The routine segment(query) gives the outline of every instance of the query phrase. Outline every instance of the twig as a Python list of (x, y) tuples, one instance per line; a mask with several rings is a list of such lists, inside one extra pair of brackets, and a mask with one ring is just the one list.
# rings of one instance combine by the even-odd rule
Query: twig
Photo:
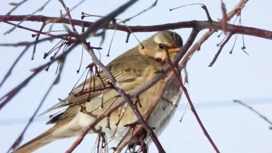
[(226, 7), (225, 2), (224, 4), (223, 0), (221, 0), (221, 9), (223, 17), (222, 16), (221, 22), (222, 30), (226, 35), (226, 25), (228, 21), (228, 19)]
[[(83, 139), (88, 131), (91, 129), (99, 122), (125, 103), (125, 101), (123, 97), (121, 97), (117, 100), (116, 100), (114, 104), (110, 107), (102, 114), (98, 116), (96, 120), (91, 123), (84, 129), (83, 130), (83, 134), (81, 134), (73, 145), (79, 144)], [(132, 98), (144, 92), (152, 86), (159, 80), (163, 78), (165, 74), (166, 74), (170, 71), (170, 67), (168, 66), (166, 66), (162, 71), (166, 73), (157, 73), (157, 75), (155, 76), (149, 81), (141, 87), (130, 93), (130, 98)], [(197, 30), (193, 30), (190, 35), (189, 39), (187, 41), (181, 49), (174, 60), (173, 59), (173, 63), (178, 63), (182, 57), (186, 52), (192, 44), (195, 39), (198, 32)]]
[[(136, 1), (133, 0), (126, 3), (106, 16), (97, 21), (96, 24), (94, 24), (87, 29), (86, 32), (79, 36), (79, 41), (82, 42), (83, 47), (91, 54), (92, 59), (94, 63), (101, 67), (101, 68), (106, 74), (115, 86), (117, 85), (115, 78), (112, 75), (109, 71), (101, 62), (95, 55), (92, 49), (93, 48), (90, 48), (86, 42), (85, 38), (93, 31), (97, 31), (98, 29), (108, 25), (110, 20), (112, 19), (116, 16), (124, 11), (130, 6), (136, 2)], [(92, 126), (88, 126), (88, 127), (84, 129), (82, 133), (78, 138), (66, 152), (67, 153), (71, 153), (81, 142), (90, 129), (94, 127)], [(120, 89), (118, 90), (121, 95), (128, 103), (131, 102), (131, 108), (133, 108), (133, 104), (131, 101), (122, 89), (118, 88)], [(136, 117), (141, 117), (141, 115), (140, 115)], [(97, 121), (98, 119), (94, 120)]]
[(25, 16), (25, 18), (20, 21), (18, 22), (20, 23), (18, 23), (13, 27), (4, 33), (4, 35), (11, 33), (11, 32), (17, 28), (17, 26), (18, 26), (25, 21), (31, 16), (38, 12), (43, 10), (44, 9), (47, 4), (48, 6), (48, 3), (52, 0), (47, 0), (42, 6), (35, 11), (29, 15)]
[(64, 8), (68, 17), (69, 21), (74, 33), (77, 34), (78, 34), (74, 24), (73, 21), (72, 17), (71, 16), (69, 8), (67, 7), (63, 0), (59, 0), (59, 1)]
[(209, 22), (212, 22), (213, 21), (207, 8), (206, 5), (203, 4), (201, 7), (203, 8), (205, 12)]
[[(70, 38), (69, 40), (68, 38), (66, 37), (70, 35), (65, 34), (61, 35), (55, 35), (45, 32), (39, 31), (32, 29), (30, 29), (30, 28), (18, 25), (17, 24), (17, 28), (19, 28), (33, 32), (39, 34), (41, 34), (46, 35), (51, 37), (46, 39), (50, 39), (49, 40), (53, 38), (58, 38), (69, 41), (70, 42), (74, 42), (74, 40)], [(16, 26), (16, 24), (6, 21), (2, 21), (4, 22), (11, 25)], [(35, 41), (35, 43), (40, 43), (40, 41)]]
[[(8, 13), (7, 12), (5, 16), (7, 17), (14, 11), (18, 8), (20, 7), (18, 6), (20, 6), (28, 0), (22, 0), (21, 2), (17, 3), (8, 3), (13, 6), (14, 6)], [(1, 20), (0, 20), (1, 23), (3, 21)]]
[(211, 23), (212, 19), (208, 10), (205, 4), (201, 3), (191, 3), (193, 4), (188, 4), (184, 5), (169, 9), (169, 11), (172, 11), (183, 7), (195, 5), (200, 5), (203, 10), (205, 11), (208, 21), (210, 21)]
[[(211, 26), (212, 23), (204, 25), (204, 26), (199, 24), (201, 24), (199, 21), (197, 24), (193, 22), (188, 22), (192, 24), (189, 26), (193, 26), (197, 25), (196, 27), (199, 29), (205, 29), (202, 27), (207, 26), (207, 27)], [(88, 31), (89, 30), (87, 33), (89, 33), (93, 30), (94, 31), (97, 29), (95, 28), (99, 29), (99, 28), (104, 26), (108, 24), (105, 22), (100, 26), (95, 27), (91, 27), (94, 29), (90, 30), (89, 29), (88, 27)], [(81, 37), (81, 40), (78, 42), (83, 42), (81, 41), (87, 37), (84, 37), (88, 35), (87, 34), (79, 36)], [(231, 29), (228, 30), (234, 30), (230, 28), (233, 28), (232, 25), (227, 25), (226, 27)], [(155, 26), (150, 27), (155, 29), (152, 30), (156, 29), (154, 27)], [(239, 27), (233, 27), (235, 28), (242, 28), (238, 26)], [(271, 39), (271, 36), (272, 35), (266, 37), (270, 37), (269, 39)], [(68, 49), (72, 50), (72, 46), (71, 48)], [(68, 54), (67, 52), (66, 56)], [(214, 23), (216, 23), (215, 21)], [(164, 26), (163, 28), (165, 28)], [(238, 29), (234, 29), (236, 30)], [(156, 31), (158, 30), (154, 30)], [(270, 34), (269, 32), (268, 34)], [(89, 48), (88, 50), (90, 50)], [(125, 96), (127, 96), (126, 94)]]
[(212, 67), (214, 63), (215, 63), (221, 52), (224, 47), (233, 35), (235, 33), (231, 32), (233, 33), (229, 33), (229, 34), (222, 44), (220, 45), (219, 49), (215, 55), (212, 61), (209, 65), (209, 67)]
[(35, 43), (33, 47), (32, 55), (31, 60), (34, 60), (34, 56), (36, 51), (36, 47), (41, 33), (44, 28), (46, 25), (46, 23), (42, 23), (41, 27), (40, 28), (39, 33), (36, 33), (38, 34), (34, 36), (36, 36), (35, 41)]
[[(56, 84), (58, 81), (60, 77), (63, 67), (64, 64), (62, 64), (62, 65), (58, 74), (53, 82), (50, 86), (40, 102), (38, 106), (33, 114), (30, 118), (27, 124), (21, 133), (12, 145), (7, 152), (8, 153), (12, 150), (16, 148), (17, 148), (17, 147), (23, 139), (23, 137), (25, 133), (33, 121), (38, 112), (42, 106), (46, 98), (52, 89), (55, 84), (56, 86)], [(63, 63), (65, 60), (62, 60)]]
[[(129, 6), (135, 2), (134, 0), (127, 2), (127, 5), (124, 5), (120, 7), (124, 10), (120, 11), (121, 10), (114, 11), (110, 14), (104, 18), (101, 19), (96, 22), (90, 27), (87, 29), (89, 30), (79, 36), (82, 39), (75, 40), (74, 44), (65, 52), (64, 52), (60, 55), (52, 60), (34, 69), (34, 73), (27, 78), (16, 87), (10, 91), (0, 98), (0, 101), (3, 100), (0, 104), (0, 110), (5, 106), (7, 102), (11, 100), (20, 90), (28, 84), (31, 79), (39, 73), (45, 68), (56, 61), (61, 59), (67, 56), (78, 44), (82, 42), (81, 40), (87, 38), (92, 31), (95, 31), (102, 27), (100, 26), (105, 26), (105, 23), (103, 22), (108, 22), (110, 18), (113, 18), (119, 14), (123, 11)], [(41, 39), (38, 41), (41, 42), (47, 39), (49, 40), (55, 38), (54, 36), (53, 38), (49, 38)], [(33, 43), (24, 43), (21, 45), (26, 46), (31, 44), (35, 44), (35, 42), (31, 42)], [(20, 46), (20, 43), (17, 45)]]
[[(16, 95), (18, 94), (20, 90), (28, 84), (31, 80), (33, 78), (39, 73), (43, 70), (48, 66), (58, 60), (60, 60), (66, 57), (76, 45), (72, 45), (67, 51), (62, 53), (62, 54), (46, 63), (36, 68), (32, 69), (33, 73), (34, 74), (32, 74), (18, 85), (11, 90), (5, 94), (0, 99), (0, 110)], [(35, 43), (34, 41), (33, 45)], [(27, 50), (28, 46), (26, 49)]]
[[(25, 48), (21, 53), (16, 59), (12, 65), (9, 69), (7, 73), (5, 75), (3, 79), (0, 84), (0, 89), (1, 87), (5, 82), (7, 79), (11, 74), (13, 70), (16, 65), (26, 52), (28, 50), (29, 46), (26, 46)], [(1, 102), (0, 104), (1, 106)], [(0, 109), (1, 111), (1, 107)]]
[(122, 21), (124, 22), (124, 23), (129, 21), (134, 18), (138, 16), (151, 9), (157, 5), (158, 0), (155, 0), (153, 4), (152, 2), (152, 5), (151, 5), (147, 8), (140, 12), (135, 15), (133, 15), (133, 16), (128, 18)]
[[(215, 31), (217, 29), (213, 29), (213, 30), (206, 32), (191, 48), (185, 56), (182, 61), (179, 65), (179, 66), (181, 69), (184, 68), (189, 60), (197, 50), (199, 50), (202, 43), (206, 41)], [(229, 12), (227, 18), (228, 16), (228, 20), (230, 20), (233, 16), (237, 14), (237, 10), (241, 10), (245, 5), (248, 0), (240, 0), (240, 2), (232, 9), (233, 10)], [(236, 32), (234, 33), (238, 32), (236, 30), (230, 31), (228, 29), (228, 23), (226, 26), (226, 31), (231, 32)], [(220, 19), (222, 20), (219, 20), (220, 23), (223, 19)], [(272, 33), (270, 36), (272, 37)], [(256, 32), (255, 30), (254, 34)], [(250, 29), (253, 30), (255, 29)]]
[[(209, 35), (213, 34), (214, 31), (219, 30), (223, 30), (220, 21), (219, 22), (213, 21), (212, 22), (206, 21), (183, 21), (185, 22), (180, 22), (164, 24), (159, 25), (141, 26), (128, 26), (120, 25), (118, 24), (116, 29), (116, 24), (109, 24), (104, 28), (111, 30), (117, 30), (126, 32), (130, 33), (130, 30), (134, 32), (152, 32), (166, 30), (172, 29), (189, 28), (194, 28), (196, 27), (200, 29), (214, 29), (209, 32)], [(230, 24), (226, 24), (226, 29), (224, 29), (228, 32), (234, 32), (237, 34), (241, 34), (253, 36), (272, 40), (272, 32), (267, 30), (256, 28), (244, 26), (234, 25)], [(42, 16), (30, 16), (27, 21), (31, 21), (42, 22), (46, 21), (48, 23), (58, 18)], [(82, 26), (86, 27), (90, 27), (97, 22), (90, 22), (78, 20), (73, 20), (74, 25), (82, 27)], [(3, 22), (8, 21), (19, 21), (25, 17), (23, 16), (11, 16), (7, 17), (3, 16), (0, 16), (0, 19), (4, 20), (3, 21)], [(70, 24), (69, 19), (64, 18), (60, 18), (62, 19), (59, 19), (58, 23)], [(235, 11), (232, 11), (232, 12), (228, 14), (228, 20), (231, 14), (232, 16), (234, 12)], [(205, 41), (209, 36), (207, 38), (207, 35)]]
[[(197, 121), (205, 135), (213, 147), (216, 152), (219, 153), (221, 152), (219, 150), (208, 133), (201, 120), (199, 117), (199, 116), (193, 104), (193, 102), (192, 102), (187, 90), (183, 84), (178, 73), (175, 68), (174, 64), (173, 64), (167, 51), (166, 50), (167, 60), (168, 64), (169, 64), (172, 71), (179, 84), (182, 89), (183, 93), (184, 93), (187, 100), (190, 106), (191, 110), (196, 118)], [(197, 34), (198, 32), (198, 30), (194, 29), (192, 30), (192, 34)], [(194, 37), (195, 39), (196, 35), (192, 35), (189, 37)]]
[(269, 129), (272, 130), (272, 121), (271, 121), (266, 117), (256, 110), (250, 106), (249, 106), (241, 101), (242, 100), (233, 100), (233, 102), (237, 103), (247, 108), (256, 114), (261, 118), (270, 124), (270, 125)]

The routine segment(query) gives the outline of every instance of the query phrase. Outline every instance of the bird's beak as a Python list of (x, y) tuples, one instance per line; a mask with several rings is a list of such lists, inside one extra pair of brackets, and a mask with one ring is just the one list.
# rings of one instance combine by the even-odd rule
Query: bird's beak
[(179, 51), (181, 49), (179, 48), (168, 48), (168, 51), (171, 55), (171, 53), (175, 53)]

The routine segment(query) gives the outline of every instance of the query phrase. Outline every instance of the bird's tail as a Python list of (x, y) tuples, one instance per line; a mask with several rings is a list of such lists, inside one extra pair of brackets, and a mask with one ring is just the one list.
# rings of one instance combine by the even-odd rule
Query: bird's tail
[(52, 128), (38, 136), (25, 144), (14, 150), (13, 153), (30, 153), (54, 141), (55, 140), (57, 140), (53, 137), (52, 136), (52, 132), (54, 131), (54, 127), (52, 127)]

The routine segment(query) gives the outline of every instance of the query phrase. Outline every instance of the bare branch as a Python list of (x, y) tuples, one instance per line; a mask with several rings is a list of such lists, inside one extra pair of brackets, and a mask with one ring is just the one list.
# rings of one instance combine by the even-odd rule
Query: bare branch
[(40, 34), (46, 25), (47, 24), (43, 23), (40, 29), (38, 34), (36, 35), (34, 36), (36, 36), (35, 41), (36, 43), (34, 45), (32, 55), (31, 60), (34, 60), (34, 55), (35, 55), (37, 43), (39, 39), (40, 35)]
[[(8, 3), (13, 6), (15, 7), (13, 8), (7, 13), (6, 14), (5, 16), (8, 16), (18, 8), (28, 0), (22, 0), (21, 2), (17, 3)], [(1, 19), (0, 22), (2, 21)]]
[[(96, 119), (86, 127), (78, 138), (66, 152), (70, 153), (78, 146), (90, 130), (96, 131), (100, 134), (97, 140), (97, 152), (102, 152), (103, 146), (107, 145), (102, 133), (94, 129), (96, 124), (106, 117), (109, 120), (111, 113), (123, 105), (130, 106), (134, 112), (138, 119), (133, 128), (127, 127), (131, 129), (127, 136), (120, 143), (116, 148), (116, 152), (121, 152), (124, 147), (129, 145), (132, 138), (143, 131), (147, 131), (145, 137), (142, 141), (140, 148), (145, 148), (144, 142), (149, 135), (157, 147), (159, 152), (165, 152), (152, 129), (147, 123), (151, 113), (161, 98), (165, 89), (165, 85), (160, 90), (160, 94), (156, 97), (157, 99), (148, 110), (143, 117), (138, 110), (137, 104), (133, 104), (132, 98), (137, 98), (137, 96), (147, 90), (161, 79), (167, 74), (170, 75), (166, 78), (176, 77), (179, 83), (198, 122), (204, 133), (216, 152), (220, 152), (219, 151), (203, 125), (196, 111), (185, 87), (179, 77), (178, 71), (174, 69), (178, 66), (180, 71), (185, 67), (188, 61), (196, 50), (199, 50), (202, 43), (210, 37), (215, 31), (219, 30), (230, 33), (225, 41), (221, 45), (211, 64), (213, 65), (223, 48), (227, 43), (233, 34), (238, 34), (249, 35), (267, 39), (272, 39), (272, 31), (238, 25), (227, 24), (228, 20), (236, 14), (241, 13), (241, 10), (247, 1), (241, 0), (235, 8), (231, 12), (227, 14), (225, 5), (221, 0), (221, 7), (224, 18), (217, 22), (212, 20), (207, 8), (205, 6), (201, 7), (205, 10), (208, 19), (205, 21), (189, 21), (147, 26), (126, 26), (125, 22), (139, 15), (152, 8), (157, 4), (157, 0), (149, 7), (141, 12), (117, 24), (116, 23), (116, 16), (120, 14), (137, 1), (135, 0), (129, 1), (111, 13), (95, 22), (82, 21), (73, 19), (68, 8), (63, 0), (59, 0), (66, 12), (62, 17), (55, 17), (28, 15), (17, 16), (11, 15), (0, 16), (0, 21), (35, 33), (36, 38), (34, 42), (23, 42), (11, 44), (0, 44), (0, 46), (25, 46), (25, 48), (13, 64), (0, 84), (0, 89), (10, 75), (15, 66), (30, 46), (34, 45), (32, 59), (34, 58), (36, 45), (41, 42), (57, 38), (61, 39), (60, 42), (65, 42), (69, 43), (69, 48), (67, 47), (64, 52), (57, 56), (57, 52), (54, 47), (52, 50), (56, 53), (52, 56), (52, 60), (34, 69), (32, 74), (17, 86), (0, 98), (0, 110), (24, 87), (40, 72), (55, 62), (64, 60), (69, 53), (77, 46), (81, 44), (85, 50), (89, 53), (93, 61), (93, 66), (98, 69), (98, 67), (102, 69), (110, 80), (110, 87), (104, 84), (103, 88), (93, 89), (91, 85), (88, 93), (109, 88), (114, 89), (119, 92), (120, 96), (116, 97), (117, 100), (102, 114), (94, 116)], [(129, 95), (121, 88), (109, 70), (100, 61), (95, 54), (93, 49), (86, 40), (91, 34), (96, 34), (98, 30), (103, 30), (102, 35), (104, 36), (106, 29), (127, 32), (128, 36), (127, 41), (130, 34), (136, 32), (146, 32), (159, 31), (173, 29), (179, 29), (181, 28), (192, 28), (191, 35), (176, 57), (173, 62), (168, 60), (169, 65), (162, 70), (163, 73), (159, 73), (147, 83)], [(52, 31), (46, 32), (42, 32), (45, 25), (50, 24), (52, 25), (57, 23), (62, 23), (72, 26), (72, 31), (65, 26), (67, 34), (55, 35), (51, 35)], [(37, 109), (30, 119), (27, 125), (23, 131), (10, 149), (15, 148), (21, 141), (25, 132), (54, 84), (58, 83), (60, 76), (60, 72), (54, 82), (44, 96)], [(23, 21), (43, 22), (40, 31), (19, 25)], [(193, 47), (189, 50), (199, 32), (204, 29), (210, 29)], [(82, 34), (77, 33), (75, 26), (87, 27), (87, 31)], [(40, 33), (50, 38), (39, 39)], [(11, 21), (19, 21), (18, 24), (11, 23)], [(91, 112), (85, 110), (87, 114), (92, 116)], [(95, 74), (90, 68), (91, 75)], [(60, 49), (62, 45), (55, 48)], [(103, 99), (102, 102), (101, 107), (103, 107)], [(62, 61), (60, 66), (63, 67)], [(81, 109), (84, 113), (84, 108)], [(112, 127), (106, 126), (110, 129)]]
[[(47, 0), (43, 5), (31, 14), (27, 16), (25, 16), (25, 18), (23, 20), (19, 21), (20, 22), (13, 27), (4, 33), (4, 35), (11, 33), (12, 31), (16, 29), (17, 25), (18, 26), (25, 21), (27, 21), (28, 18), (38, 12), (43, 10), (44, 8), (51, 0)], [(22, 4), (21, 2), (20, 4)]]
[(25, 133), (33, 121), (36, 116), (38, 112), (42, 106), (46, 98), (50, 92), (52, 90), (53, 86), (57, 84), (60, 78), (61, 72), (62, 72), (65, 59), (62, 60), (62, 65), (58, 74), (55, 79), (46, 92), (39, 104), (32, 116), (30, 118), (27, 124), (21, 133), (12, 145), (7, 152), (8, 153), (12, 150), (13, 150), (20, 144), (23, 139), (23, 137)]
[[(1, 88), (3, 84), (4, 84), (7, 79), (11, 74), (13, 70), (16, 65), (26, 52), (28, 50), (29, 46), (26, 46), (25, 48), (21, 53), (16, 59), (12, 65), (9, 69), (7, 73), (5, 75), (3, 79), (0, 84), (0, 88)], [(2, 104), (1, 102), (0, 105)]]
[(237, 103), (245, 107), (256, 114), (265, 121), (269, 123), (270, 125), (269, 129), (272, 130), (272, 121), (271, 121), (266, 117), (256, 110), (250, 106), (249, 106), (241, 101), (239, 100), (233, 100), (233, 102)]
[[(185, 56), (182, 61), (179, 65), (180, 68), (184, 68), (185, 67), (187, 63), (196, 51), (201, 49), (200, 48), (201, 44), (205, 42), (215, 31), (216, 30), (212, 29), (204, 34), (201, 38), (201, 39), (196, 42), (191, 48)], [(236, 16), (237, 10), (240, 10), (244, 7), (248, 0), (241, 0), (228, 14), (228, 20), (230, 20), (235, 14)], [(226, 26), (226, 31), (231, 32), (235, 32), (236, 34), (236, 30), (234, 31), (228, 31), (228, 23)], [(263, 34), (265, 35), (269, 33), (264, 32)], [(220, 22), (224, 19), (222, 19), (218, 21)], [(254, 28), (250, 30), (256, 30)], [(259, 33), (255, 31), (254, 33)], [(271, 35), (272, 38), (272, 33), (270, 33)], [(238, 11), (239, 14), (240, 11)], [(268, 34), (267, 36), (269, 37)]]
[[(223, 30), (223, 29), (220, 22), (212, 21), (214, 22), (206, 21), (187, 21), (183, 22), (180, 22), (164, 24), (159, 25), (147, 26), (131, 26), (117, 25), (117, 29), (115, 24), (109, 24), (106, 28), (110, 30), (116, 29), (117, 30), (127, 32), (131, 32), (127, 29), (129, 28), (131, 31), (136, 32), (150, 32), (167, 30), (172, 29), (188, 28), (209, 29), (214, 29), (209, 33), (212, 33), (217, 30)], [(230, 24), (226, 24), (226, 31), (229, 32), (234, 32), (238, 34), (242, 34), (252, 36), (254, 36), (267, 39), (272, 39), (272, 32), (267, 30), (256, 28), (244, 26), (234, 25)], [(44, 22), (49, 23), (54, 20), (58, 19), (59, 18), (40, 16), (32, 16), (27, 19), (27, 21), (29, 21)], [(4, 21), (2, 22), (13, 21), (19, 21), (25, 17), (26, 16), (12, 16), (6, 17), (0, 16), (0, 19)], [(93, 26), (94, 22), (90, 22), (78, 20), (73, 20), (74, 25), (79, 26), (85, 25), (83, 26), (88, 27), (89, 27)], [(60, 18), (62, 19), (59, 19), (58, 23), (61, 23), (70, 24), (69, 19), (64, 18)]]
[(209, 66), (210, 67), (214, 66), (213, 65), (216, 61), (221, 52), (224, 47), (228, 42), (233, 35), (235, 33), (230, 33), (224, 41), (220, 46), (219, 49), (213, 59)]

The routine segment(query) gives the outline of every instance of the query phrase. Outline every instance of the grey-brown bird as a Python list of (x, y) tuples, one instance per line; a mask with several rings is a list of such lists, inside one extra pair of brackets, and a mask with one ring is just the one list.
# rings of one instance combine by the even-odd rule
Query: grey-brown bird
[[(98, 75), (91, 77), (75, 88), (69, 96), (45, 112), (62, 108), (66, 110), (53, 116), (47, 124), (54, 124), (54, 126), (37, 137), (16, 149), (13, 153), (29, 153), (34, 151), (41, 147), (50, 143), (56, 140), (80, 135), (82, 130), (89, 124), (95, 120), (97, 115), (98, 116), (103, 113), (115, 102), (119, 95), (117, 91), (112, 88), (108, 88), (109, 83), (109, 79), (102, 70)], [(155, 76), (159, 72), (167, 65), (167, 57), (166, 50), (167, 50), (172, 60), (183, 44), (182, 39), (177, 33), (169, 31), (162, 31), (157, 33), (145, 40), (140, 44), (119, 56), (107, 65), (107, 67), (113, 75), (122, 89), (128, 94), (134, 91), (142, 86)], [(152, 112), (148, 121), (147, 122), (151, 128), (155, 128), (154, 132), (159, 135), (164, 128), (168, 123), (175, 112), (176, 108), (172, 103), (178, 103), (180, 99), (180, 88), (175, 77), (167, 80), (165, 90), (161, 99)], [(119, 108), (121, 109), (116, 109), (109, 117), (102, 120), (96, 125), (96, 128), (101, 127), (107, 138), (110, 139), (114, 136), (117, 141), (124, 139), (126, 130), (128, 125), (137, 122), (137, 117), (131, 108), (125, 104)], [(154, 102), (166, 80), (167, 74), (163, 79), (159, 80), (156, 84), (144, 92), (140, 94), (137, 100), (139, 104), (137, 104), (139, 112), (144, 116), (147, 112), (147, 111)], [(133, 98), (134, 104), (137, 98)], [(88, 133), (94, 133), (92, 130)]]

